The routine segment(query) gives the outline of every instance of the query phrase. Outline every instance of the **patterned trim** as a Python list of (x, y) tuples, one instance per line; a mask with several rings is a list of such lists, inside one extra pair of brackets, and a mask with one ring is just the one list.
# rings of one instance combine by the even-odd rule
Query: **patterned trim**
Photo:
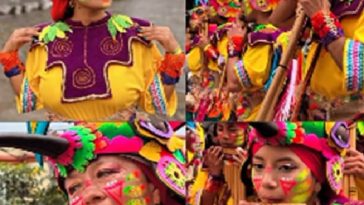
[(244, 88), (248, 88), (252, 87), (252, 84), (248, 74), (244, 67), (242, 59), (235, 64), (234, 69), (236, 76), (237, 77), (238, 77), (240, 83)]
[(37, 99), (34, 93), (31, 89), (29, 85), (29, 83), (28, 79), (25, 79), (23, 86), (23, 91), (21, 95), (21, 113), (25, 113), (30, 112), (36, 110), (36, 105)]
[(148, 90), (151, 95), (151, 98), (153, 106), (157, 113), (163, 114), (165, 115), (167, 114), (167, 110), (166, 105), (167, 103), (164, 97), (163, 87), (162, 83), (158, 74), (157, 73), (154, 77), (152, 82)]
[(364, 78), (363, 74), (364, 64), (364, 46), (362, 43), (352, 40), (347, 40), (345, 44), (344, 53), (344, 64), (345, 82), (345, 86), (348, 91), (360, 91), (364, 88), (363, 82)]

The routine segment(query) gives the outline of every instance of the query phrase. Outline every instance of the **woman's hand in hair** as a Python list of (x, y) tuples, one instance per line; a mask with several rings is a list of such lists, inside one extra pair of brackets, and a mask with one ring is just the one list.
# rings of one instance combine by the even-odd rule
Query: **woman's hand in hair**
[(346, 156), (344, 164), (344, 174), (351, 174), (362, 179), (364, 179), (364, 154), (353, 149), (349, 149)]
[(145, 27), (141, 27), (139, 35), (143, 37), (147, 40), (155, 40), (159, 42), (163, 47), (166, 51), (172, 53), (178, 49), (179, 45), (177, 41), (174, 36), (174, 35), (169, 27), (160, 26), (152, 25), (154, 26)]
[(33, 38), (33, 36), (38, 36), (39, 34), (39, 28), (31, 27), (27, 27), (25, 28), (20, 28), (15, 30), (10, 36), (6, 42), (2, 50), (2, 52), (11, 52), (19, 50), (24, 44), (32, 42)]

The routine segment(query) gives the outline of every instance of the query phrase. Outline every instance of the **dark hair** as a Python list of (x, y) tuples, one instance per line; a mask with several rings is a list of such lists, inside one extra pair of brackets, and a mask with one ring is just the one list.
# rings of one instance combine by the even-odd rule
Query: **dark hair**
[(59, 20), (63, 21), (67, 19), (72, 17), (74, 14), (74, 8), (70, 7), (70, 5), (68, 5), (65, 11), (64, 17), (61, 19)]

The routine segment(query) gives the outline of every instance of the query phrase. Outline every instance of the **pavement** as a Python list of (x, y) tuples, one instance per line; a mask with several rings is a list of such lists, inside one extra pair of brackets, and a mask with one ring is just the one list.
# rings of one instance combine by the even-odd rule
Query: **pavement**
[[(171, 28), (180, 44), (183, 48), (184, 43), (185, 27), (185, 19), (184, 14), (185, 6), (185, 2), (181, 0), (117, 0), (119, 1), (114, 0), (112, 7), (109, 10), (113, 13), (120, 13), (135, 17), (148, 19), (157, 25), (169, 26)], [(13, 121), (36, 120), (47, 120), (47, 115), (43, 110), (25, 114), (18, 114), (16, 110), (15, 99), (12, 89), (8, 80), (4, 75), (0, 74), (0, 121)], [(34, 11), (20, 15), (15, 16), (13, 15), (0, 16), (0, 23), (1, 27), (0, 36), (0, 45), (3, 46), (6, 40), (14, 29), (29, 26), (36, 25), (43, 22), (49, 22), (51, 18), (50, 19), (49, 9), (44, 11)], [(177, 86), (177, 90), (179, 99), (179, 105), (177, 113), (172, 119), (179, 120), (185, 120), (185, 107), (184, 94), (185, 82), (182, 78), (181, 81)], [(24, 47), (21, 51), (21, 58), (26, 59), (25, 54), (28, 48)]]

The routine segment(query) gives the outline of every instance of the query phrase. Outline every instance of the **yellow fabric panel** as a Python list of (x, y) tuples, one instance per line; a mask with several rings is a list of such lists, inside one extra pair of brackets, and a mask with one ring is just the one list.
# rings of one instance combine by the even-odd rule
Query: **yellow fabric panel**
[(196, 48), (191, 49), (187, 56), (187, 65), (189, 69), (193, 74), (197, 74), (197, 72), (199, 72), (202, 67), (201, 60), (202, 57), (201, 50), (199, 47), (194, 47)]
[(248, 46), (247, 50), (243, 56), (243, 65), (247, 72), (253, 86), (252, 90), (253, 89), (262, 88), (267, 79), (268, 79), (271, 65), (272, 51), (272, 46), (268, 44), (257, 44), (252, 47)]
[[(311, 89), (318, 94), (322, 95), (329, 98), (333, 98), (345, 96), (350, 95), (345, 88), (345, 77), (344, 73), (336, 64), (328, 51), (323, 48), (321, 52), (311, 79)], [(341, 22), (345, 33), (345, 37), (364, 42), (364, 11), (360, 15), (354, 16), (345, 17)], [(311, 48), (310, 52), (315, 52)]]
[(199, 171), (194, 182), (194, 183), (189, 191), (188, 200), (189, 198), (189, 204), (196, 205), (200, 205), (201, 198), (200, 197), (202, 196), (202, 192), (208, 179), (208, 173), (204, 171)]
[[(113, 64), (109, 65), (108, 70), (109, 83), (111, 88), (112, 98), (106, 99), (93, 99), (70, 103), (61, 103), (63, 78), (63, 71), (61, 66), (55, 66), (46, 71), (46, 64), (47, 52), (43, 47), (37, 46), (30, 51), (27, 58), (26, 67), (26, 75), (32, 90), (37, 96), (39, 102), (48, 110), (65, 118), (81, 120), (91, 120), (104, 119), (113, 115), (119, 111), (139, 104), (137, 102), (143, 102), (141, 105), (145, 110), (152, 113), (154, 111), (148, 103), (151, 103), (151, 99), (147, 89), (151, 79), (156, 73), (158, 62), (162, 59), (155, 45), (147, 47), (138, 42), (132, 43), (133, 59), (133, 65), (128, 67), (117, 64)], [(175, 92), (170, 99), (170, 106), (167, 107), (171, 114), (175, 112), (177, 101)]]

